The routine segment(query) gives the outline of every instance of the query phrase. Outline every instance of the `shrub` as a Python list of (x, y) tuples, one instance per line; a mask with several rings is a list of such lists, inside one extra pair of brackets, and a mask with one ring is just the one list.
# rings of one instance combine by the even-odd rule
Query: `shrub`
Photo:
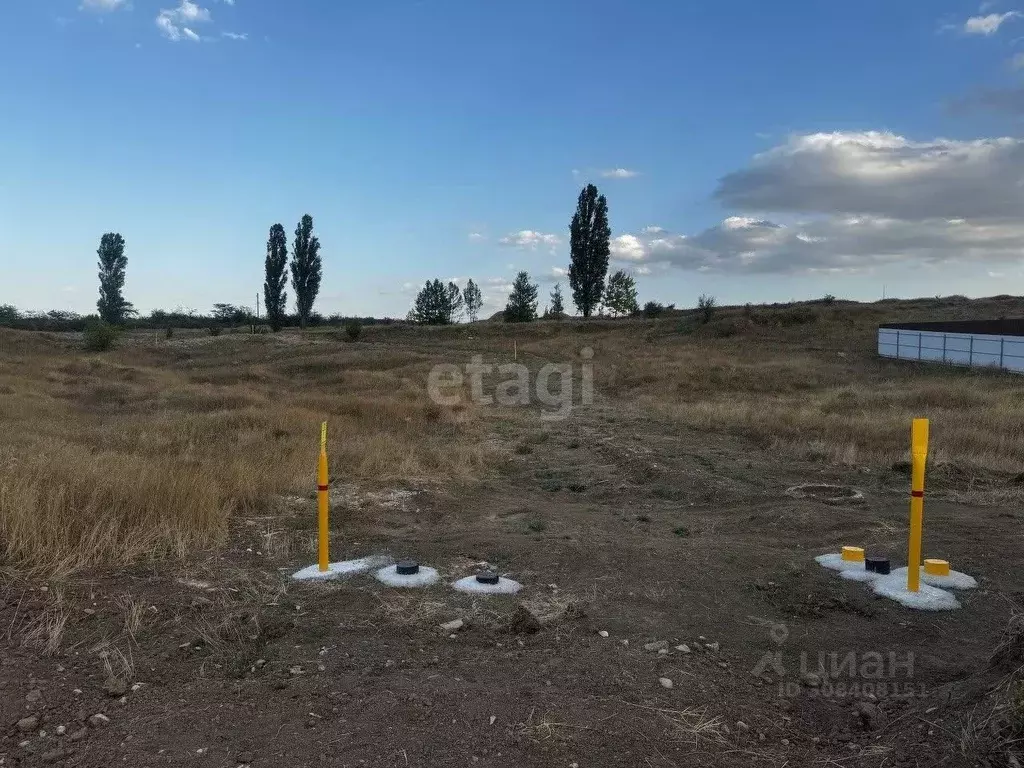
[(209, 335), (214, 337), (219, 336), (221, 332), (221, 328), (217, 326), (210, 326), (208, 329)]
[(174, 331), (173, 327), (168, 326), (165, 331), (165, 338), (170, 340), (173, 336), (173, 331)]
[(354, 342), (358, 340), (361, 334), (362, 327), (358, 320), (353, 319), (346, 323), (344, 330), (345, 336), (349, 341)]
[(702, 322), (706, 324), (711, 320), (717, 307), (717, 301), (714, 296), (703, 294), (698, 298), (697, 306)]
[(827, 294), (821, 299), (822, 303), (826, 305), (831, 305), (835, 303), (836, 297), (831, 294)]
[(83, 336), (85, 349), (96, 352), (105, 351), (111, 348), (116, 340), (118, 331), (114, 326), (97, 318), (89, 320), (83, 332)]
[(642, 310), (645, 317), (650, 318), (655, 318), (659, 316), (664, 312), (665, 308), (663, 305), (655, 301), (647, 301)]

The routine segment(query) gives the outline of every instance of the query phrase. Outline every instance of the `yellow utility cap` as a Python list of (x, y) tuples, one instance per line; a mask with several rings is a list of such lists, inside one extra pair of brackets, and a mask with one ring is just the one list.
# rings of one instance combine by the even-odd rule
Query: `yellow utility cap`
[(865, 558), (865, 552), (862, 547), (848, 546), (844, 546), (842, 549), (842, 560), (850, 562), (864, 562)]
[(924, 569), (926, 574), (934, 576), (950, 576), (950, 565), (948, 561), (937, 559), (924, 559)]

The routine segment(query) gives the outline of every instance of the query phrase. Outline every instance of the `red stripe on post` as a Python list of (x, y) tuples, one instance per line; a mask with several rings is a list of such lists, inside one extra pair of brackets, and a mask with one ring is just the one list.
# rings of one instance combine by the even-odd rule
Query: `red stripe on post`
[(329, 486), (325, 485), (318, 485), (317, 488), (318, 492), (325, 492), (329, 490)]
[(912, 497), (917, 498), (923, 498), (924, 496), (924, 492), (922, 491), (912, 490), (911, 495)]

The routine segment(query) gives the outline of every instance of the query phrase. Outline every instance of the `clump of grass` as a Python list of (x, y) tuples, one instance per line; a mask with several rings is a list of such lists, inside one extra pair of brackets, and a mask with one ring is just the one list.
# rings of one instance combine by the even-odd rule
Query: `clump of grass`
[(678, 537), (687, 537), (691, 535), (691, 532), (689, 528), (685, 526), (678, 526), (673, 529), (673, 533)]
[(534, 517), (528, 521), (526, 527), (529, 532), (536, 533), (544, 532), (547, 528), (547, 523), (541, 517)]

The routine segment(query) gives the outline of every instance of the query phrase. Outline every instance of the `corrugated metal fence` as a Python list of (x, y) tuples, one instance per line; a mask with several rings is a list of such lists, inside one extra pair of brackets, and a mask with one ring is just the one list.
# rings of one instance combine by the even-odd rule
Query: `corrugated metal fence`
[(979, 367), (994, 367), (1024, 373), (1024, 336), (968, 333), (902, 328), (880, 327), (878, 331), (878, 353), (881, 357)]

